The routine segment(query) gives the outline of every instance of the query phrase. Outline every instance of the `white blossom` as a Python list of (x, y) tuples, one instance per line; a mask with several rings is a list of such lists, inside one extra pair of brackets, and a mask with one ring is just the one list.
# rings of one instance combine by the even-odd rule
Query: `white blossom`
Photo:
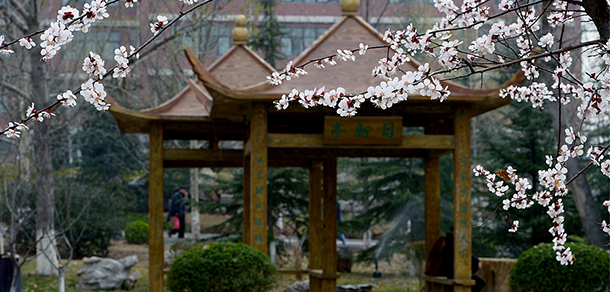
[(158, 15), (157, 17), (157, 21), (153, 23), (150, 24), (151, 32), (152, 30), (153, 35), (157, 35), (162, 28), (167, 25), (168, 21), (167, 17), (166, 17), (162, 15)]
[(511, 228), (508, 231), (512, 233), (518, 232), (517, 231), (519, 226), (519, 222), (520, 221), (517, 220), (513, 221)]
[(362, 43), (360, 43), (359, 46), (359, 55), (365, 55), (368, 49), (368, 45), (366, 45)]
[(125, 7), (129, 8), (134, 6), (134, 3), (137, 3), (138, 0), (125, 0)]
[(84, 97), (85, 100), (95, 106), (96, 109), (100, 111), (108, 110), (111, 104), (106, 103), (105, 98), (107, 94), (102, 83), (94, 81), (93, 79), (90, 79), (81, 85), (81, 90), (80, 94)]
[(63, 7), (58, 11), (57, 21), (65, 26), (67, 26), (73, 21), (77, 18), (79, 17), (79, 11), (76, 9), (68, 5), (67, 5)]
[(19, 39), (19, 45), (24, 47), (29, 50), (31, 48), (36, 46), (36, 43), (31, 39), (27, 37), (26, 37)]
[(540, 38), (540, 41), (537, 43), (542, 47), (546, 47), (550, 48), (553, 44), (554, 42), (554, 38), (553, 34), (549, 32), (547, 34)]
[(349, 50), (339, 50), (338, 48), (337, 52), (337, 56), (343, 61), (346, 61), (350, 60), (355, 61), (355, 57), (353, 53)]
[[(608, 159), (601, 163), (600, 168), (602, 173), (606, 176), (610, 178), (610, 159)], [(610, 208), (609, 209), (610, 211)]]
[(76, 102), (77, 98), (70, 90), (67, 90), (66, 92), (57, 96), (57, 100), (61, 102), (62, 106), (67, 107), (72, 107), (76, 106)]
[(82, 68), (84, 72), (90, 75), (95, 75), (99, 78), (102, 79), (104, 75), (107, 72), (104, 66), (105, 62), (102, 60), (101, 56), (93, 52), (90, 52), (88, 57), (85, 58), (83, 62)]
[(10, 50), (5, 41), (3, 35), (0, 35), (0, 47), (5, 47), (1, 49), (0, 50), (0, 55), (2, 55), (6, 56), (11, 54), (15, 52), (11, 50)]

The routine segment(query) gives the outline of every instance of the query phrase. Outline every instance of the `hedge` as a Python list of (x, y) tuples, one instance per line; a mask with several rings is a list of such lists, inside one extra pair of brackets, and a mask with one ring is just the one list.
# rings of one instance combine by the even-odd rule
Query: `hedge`
[(125, 238), (128, 243), (135, 244), (139, 244), (148, 243), (149, 224), (145, 222), (137, 220), (129, 224), (125, 229)]
[(175, 292), (189, 291), (198, 292), (210, 291), (221, 292), (232, 292), (236, 291), (251, 292), (267, 291), (275, 284), (275, 267), (267, 256), (255, 248), (239, 243), (216, 243), (208, 245), (195, 247), (185, 252), (172, 263), (167, 278), (167, 284), (170, 291)]
[(511, 271), (510, 282), (511, 292), (560, 292), (580, 292), (601, 291), (606, 292), (610, 291), (610, 254), (599, 247), (578, 243), (568, 243), (565, 247), (570, 247), (575, 259), (573, 265), (563, 266), (556, 259), (556, 251), (552, 250), (553, 244), (540, 244), (524, 252), (519, 256), (516, 264)]

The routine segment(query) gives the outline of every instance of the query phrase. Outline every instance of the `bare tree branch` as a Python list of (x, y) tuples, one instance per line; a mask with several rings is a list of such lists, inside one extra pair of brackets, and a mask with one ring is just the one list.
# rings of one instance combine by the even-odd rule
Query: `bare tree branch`
[(20, 88), (10, 83), (5, 82), (0, 80), (0, 86), (9, 90), (13, 92), (21, 97), (25, 99), (29, 99), (29, 96)]
[(26, 19), (31, 17), (31, 15), (24, 7), (27, 2), (23, 1), (20, 4), (18, 1), (14, 0), (10, 0), (10, 1), (13, 6), (12, 8), (18, 12), (21, 16), (22, 18)]

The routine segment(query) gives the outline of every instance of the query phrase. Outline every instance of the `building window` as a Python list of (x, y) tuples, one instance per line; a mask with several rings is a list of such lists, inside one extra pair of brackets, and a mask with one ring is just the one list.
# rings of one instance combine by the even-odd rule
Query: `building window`
[(280, 39), (281, 45), (281, 52), (283, 56), (293, 56), (292, 49), (292, 39), (287, 37), (283, 37)]
[(71, 60), (82, 60), (91, 52), (98, 53), (105, 61), (113, 60), (114, 56), (114, 50), (121, 46), (121, 33), (114, 31), (93, 30), (86, 34), (79, 34), (74, 40), (72, 46), (64, 46), (61, 51), (64, 51), (64, 58)]
[(201, 55), (222, 55), (231, 47), (231, 27), (224, 27), (214, 26), (212, 27), (203, 27), (198, 31), (187, 34), (183, 38), (183, 45), (185, 45), (192, 49), (198, 48)]

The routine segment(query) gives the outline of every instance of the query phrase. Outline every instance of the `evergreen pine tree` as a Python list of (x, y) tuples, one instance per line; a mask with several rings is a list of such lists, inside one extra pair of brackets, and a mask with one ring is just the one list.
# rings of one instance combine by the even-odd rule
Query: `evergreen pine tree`
[[(372, 227), (380, 227), (384, 230), (377, 235), (378, 244), (359, 254), (357, 261), (371, 261), (376, 257), (380, 259), (389, 257), (395, 253), (404, 251), (405, 244), (409, 242), (424, 240), (425, 229), (424, 206), (424, 168), (422, 159), (406, 158), (370, 158), (368, 159), (350, 159), (340, 160), (340, 171), (345, 172), (350, 179), (339, 185), (339, 198), (364, 206), (363, 212), (345, 220), (339, 224), (339, 231), (361, 233)], [(441, 200), (442, 216), (441, 220), (446, 231), (451, 224), (452, 218), (451, 201), (452, 197), (451, 170), (451, 160), (449, 156), (441, 158)]]
[[(300, 168), (270, 168), (268, 172), (267, 219), (269, 229), (268, 236), (269, 241), (276, 237), (277, 232), (284, 233), (276, 227), (281, 213), (283, 218), (284, 229), (289, 232), (288, 236), (301, 236), (308, 226), (308, 219), (306, 215), (308, 211), (308, 174), (306, 169)], [(243, 213), (242, 209), (243, 195), (243, 172), (237, 171), (231, 180), (217, 178), (215, 185), (207, 186), (207, 191), (215, 192), (220, 190), (233, 194), (233, 203), (219, 204), (215, 202), (203, 202), (199, 204), (201, 212), (206, 213), (220, 212), (233, 215), (228, 220), (212, 227), (208, 228), (208, 232), (221, 233), (225, 236), (241, 233), (243, 225)], [(284, 248), (281, 244), (278, 248), (278, 255), (282, 255)]]
[(263, 19), (256, 27), (256, 31), (250, 39), (249, 44), (253, 49), (262, 50), (264, 59), (273, 67), (275, 68), (275, 61), (285, 58), (280, 51), (281, 45), (279, 37), (284, 34), (281, 30), (281, 27), (275, 15), (276, 0), (259, 0), (260, 5), (262, 6), (263, 14)]

